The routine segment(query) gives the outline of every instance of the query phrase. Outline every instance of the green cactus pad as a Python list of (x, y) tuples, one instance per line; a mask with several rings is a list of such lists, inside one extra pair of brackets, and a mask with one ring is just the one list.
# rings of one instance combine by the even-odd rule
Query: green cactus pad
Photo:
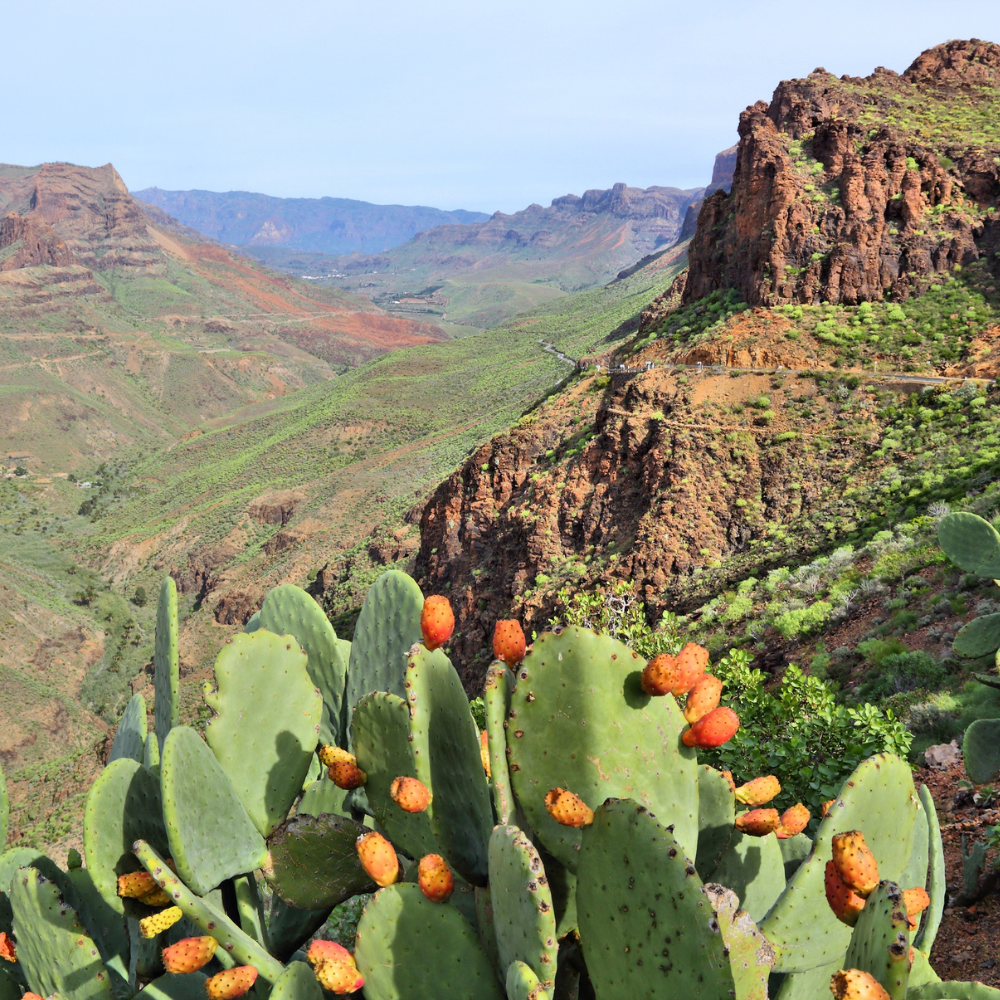
[(993, 988), (977, 982), (957, 982), (937, 981), (910, 989), (907, 995), (907, 1000), (1000, 1000), (1000, 989)]
[(791, 837), (777, 840), (783, 861), (786, 882), (790, 878), (802, 863), (807, 859), (813, 848), (813, 842), (804, 832)]
[(905, 1000), (908, 980), (908, 960), (909, 940), (906, 911), (899, 885), (883, 880), (867, 899), (853, 931), (844, 962), (844, 968), (851, 968), (869, 972), (885, 989), (893, 1000)]
[(799, 973), (773, 975), (769, 984), (770, 993), (774, 1000), (825, 1000), (831, 995), (830, 984), (832, 976), (844, 966), (842, 959)]
[(632, 800), (609, 799), (596, 810), (593, 824), (585, 828), (578, 866), (577, 904), (581, 939), (586, 965), (598, 997), (618, 997), (624, 987), (630, 996), (711, 998), (724, 997), (736, 988), (718, 918), (692, 863), (677, 840), (652, 814)]
[(12, 848), (0, 855), (0, 931), (12, 933), (12, 912), (9, 899), (11, 887), (20, 867), (37, 866), (49, 879), (55, 879), (59, 874), (57, 866), (38, 850), (27, 848)]
[(259, 612), (259, 627), (278, 635), (291, 634), (308, 657), (307, 670), (316, 688), (320, 691), (323, 701), (323, 710), (320, 725), (320, 742), (341, 745), (342, 710), (347, 668), (336, 634), (326, 615), (314, 599), (302, 589), (292, 584), (285, 584), (274, 588), (267, 595)]
[(428, 812), (408, 813), (399, 808), (392, 799), (389, 791), (392, 781), (399, 776), (417, 777), (410, 735), (410, 714), (403, 699), (391, 693), (377, 692), (361, 698), (353, 714), (354, 749), (359, 765), (367, 774), (366, 795), (376, 821), (394, 845), (412, 857), (419, 858), (426, 854), (440, 852)]
[(9, 802), (5, 777), (2, 768), (0, 768), (0, 853), (4, 850), (6, 843), (7, 832), (9, 820)]
[(954, 652), (962, 656), (973, 658), (995, 653), (1000, 647), (1000, 612), (978, 617), (964, 625), (955, 636), (952, 646)]
[(504, 726), (509, 708), (510, 694), (514, 682), (512, 673), (502, 664), (494, 664), (489, 670), (485, 684), (484, 697), (486, 713), (486, 728), (491, 769), (491, 783), (495, 811), (498, 823), (503, 824), (510, 822), (514, 808), (514, 803), (507, 761), (507, 747)]
[(316, 910), (333, 907), (351, 896), (374, 891), (376, 886), (361, 866), (356, 849), (356, 839), (367, 831), (364, 826), (347, 817), (327, 814), (319, 816), (297, 815), (280, 826), (268, 839), (268, 858), (264, 873), (270, 887), (289, 904), (303, 909)]
[(698, 765), (698, 790), (699, 824), (696, 863), (696, 868), (701, 878), (705, 881), (716, 868), (727, 849), (734, 833), (735, 811), (735, 796), (729, 782), (721, 772), (707, 765)]
[(417, 777), (432, 791), (433, 799), (427, 810), (441, 853), (463, 879), (474, 885), (486, 885), (488, 873), (488, 845), (493, 825), (493, 815), (488, 784), (482, 764), (478, 731), (459, 676), (442, 650), (430, 651), (418, 644), (409, 658), (406, 677), (406, 697), (409, 706), (411, 744)]
[(66, 1000), (112, 1000), (111, 976), (101, 960), (97, 946), (87, 934), (76, 912), (63, 900), (55, 883), (46, 879), (34, 868), (21, 868), (13, 881), (10, 896), (19, 963), (31, 990), (45, 997), (58, 991)]
[(412, 1000), (417, 997), (438, 997), (450, 1000), (504, 1000), (492, 967), (481, 948), (474, 929), (455, 907), (427, 901), (416, 884), (404, 883), (380, 890), (367, 904), (358, 927), (354, 957), (365, 980), (365, 997), (369, 1000)]
[(500, 968), (506, 968), (516, 960), (526, 962), (541, 978), (546, 989), (550, 990), (554, 985), (558, 947), (555, 911), (542, 861), (535, 847), (517, 826), (497, 826), (492, 833), (489, 845), (489, 882)]
[(296, 810), (296, 815), (303, 815), (317, 816), (327, 813), (335, 813), (339, 815), (350, 815), (345, 801), (349, 792), (338, 787), (325, 772), (318, 779), (306, 785)]
[(66, 902), (73, 906), (88, 933), (97, 946), (102, 959), (112, 978), (112, 990), (116, 997), (129, 998), (133, 992), (129, 987), (129, 938), (125, 922), (117, 911), (110, 906), (97, 889), (89, 869), (76, 868), (60, 874), (60, 879), (56, 881)]
[(982, 577), (993, 578), (1000, 577), (1000, 534), (983, 518), (971, 513), (953, 513), (945, 516), (938, 522), (938, 539), (942, 548), (951, 560), (965, 571)]
[(861, 830), (878, 863), (880, 876), (896, 881), (905, 869), (912, 850), (917, 798), (909, 766), (894, 754), (879, 754), (864, 761), (847, 781), (817, 831), (811, 856), (796, 870), (784, 892), (761, 924), (761, 930), (777, 951), (776, 972), (799, 972), (834, 961), (846, 951), (850, 938), (850, 928), (837, 920), (826, 901), (824, 884), (825, 866), (832, 856), (831, 844), (834, 833)]
[[(921, 794), (917, 806), (917, 813), (915, 818), (913, 844), (910, 855), (905, 868), (898, 881), (899, 886), (903, 889), (918, 887), (926, 887), (928, 879), (929, 849), (929, 838), (930, 826)], [(921, 785), (921, 793), (926, 786)]]
[(292, 962), (286, 969), (275, 984), (270, 995), (270, 1000), (323, 1000), (324, 992), (315, 975), (311, 966), (303, 962)]
[(179, 645), (177, 595), (176, 586), (172, 578), (168, 576), (163, 580), (158, 601), (154, 653), (154, 727), (161, 748), (171, 728), (179, 723)]
[(317, 911), (304, 910), (288, 906), (279, 896), (274, 896), (267, 921), (267, 936), (270, 946), (269, 950), (281, 961), (286, 961), (325, 924), (331, 912), (330, 908)]
[(728, 848), (711, 876), (711, 880), (733, 890), (739, 898), (741, 908), (748, 912), (752, 920), (759, 921), (766, 915), (785, 888), (784, 862), (778, 840), (773, 832), (764, 837), (752, 836), (735, 831)]
[(704, 891), (718, 917), (723, 939), (729, 952), (729, 964), (734, 978), (736, 1000), (768, 1000), (768, 980), (774, 961), (773, 950), (746, 911), (739, 908), (739, 902), (735, 893), (719, 884), (709, 884), (704, 887)]
[(261, 627), (260, 618), (260, 609), (252, 614), (245, 624), (243, 630), (244, 634), (249, 634), (255, 632)]
[(146, 703), (141, 693), (137, 693), (132, 696), (125, 709), (119, 722), (114, 740), (108, 756), (108, 764), (120, 758), (129, 758), (141, 763), (143, 759), (147, 730)]
[(505, 985), (508, 1000), (547, 1000), (549, 993), (545, 985), (528, 965), (522, 961), (512, 961), (507, 970)]
[(423, 605), (423, 596), (417, 585), (407, 574), (391, 569), (378, 578), (368, 592), (358, 619), (351, 648), (343, 707), (344, 721), (341, 732), (349, 735), (353, 709), (364, 695), (378, 690), (404, 697), (404, 682), (408, 653), (413, 644), (421, 641), (420, 617)]
[(147, 734), (144, 746), (142, 762), (145, 767), (152, 772), (158, 773), (160, 762), (160, 747), (155, 732), (151, 732)]
[(1000, 719), (981, 719), (974, 722), (967, 728), (963, 741), (963, 753), (965, 768), (971, 781), (980, 784), (994, 780), (1000, 772)]
[(643, 693), (639, 680), (645, 661), (613, 639), (573, 626), (559, 632), (540, 635), (518, 671), (507, 727), (511, 781), (520, 806), (548, 851), (569, 868), (575, 871), (581, 836), (580, 831), (560, 825), (548, 815), (544, 803), (545, 794), (555, 786), (571, 789), (593, 809), (610, 796), (632, 797), (674, 828), (676, 838), (686, 856), (696, 857), (699, 812), (696, 752), (682, 745), (680, 737), (686, 723), (672, 696), (651, 698)]
[(205, 691), (205, 702), (217, 713), (206, 726), (206, 739), (260, 834), (267, 836), (283, 821), (301, 789), (319, 737), (322, 699), (306, 669), (307, 657), (290, 635), (280, 636), (262, 629), (250, 634), (237, 634), (223, 646), (215, 662), (216, 692)]
[(254, 874), (250, 873), (233, 880), (237, 912), (241, 929), (250, 936), (259, 944), (266, 948), (265, 921), (262, 902)]
[(930, 898), (930, 903), (924, 915), (913, 943), (929, 955), (940, 927), (947, 896), (946, 876), (942, 838), (936, 808), (930, 792), (926, 785), (921, 785), (919, 795), (928, 826), (928, 878), (926, 887)]
[(175, 727), (170, 733), (163, 751), (161, 774), (164, 819), (167, 827), (170, 850), (180, 878), (201, 896), (227, 878), (254, 870), (264, 863), (267, 851), (265, 843), (243, 806), (229, 778), (206, 743), (189, 727)]
[(161, 850), (166, 850), (168, 840), (163, 818), (160, 787), (157, 777), (131, 758), (125, 757), (112, 762), (100, 774), (88, 793), (84, 813), (84, 852), (87, 869), (100, 896), (113, 911), (120, 915), (124, 914), (123, 900), (117, 895), (117, 876), (137, 869), (131, 846), (140, 837), (148, 840)]
[(181, 974), (165, 974), (152, 981), (136, 995), (136, 1000), (204, 1000), (207, 976), (200, 972)]
[(4, 970), (0, 969), (0, 1000), (21, 1000), (22, 993), (18, 983), (13, 980)]
[(927, 954), (918, 948), (914, 947), (914, 960), (910, 968), (908, 984), (908, 996), (912, 995), (914, 988), (941, 981), (939, 977), (931, 966)]

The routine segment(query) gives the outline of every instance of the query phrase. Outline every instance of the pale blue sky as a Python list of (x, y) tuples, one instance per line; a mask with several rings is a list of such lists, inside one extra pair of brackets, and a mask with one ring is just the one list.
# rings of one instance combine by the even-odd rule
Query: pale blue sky
[(867, 75), (879, 63), (901, 72), (921, 50), (950, 38), (976, 37), (1000, 41), (1000, 2), (989, 0), (847, 0), (821, 4), (787, 0), (688, 2), (560, 0), (271, 0), (87, 0), (0, 0), (2, 115), (0, 161), (27, 164), (56, 159), (92, 165), (113, 161), (130, 187), (245, 189), (283, 196), (340, 196), (372, 201), (508, 212), (567, 193), (624, 181), (632, 185), (700, 186), (708, 181), (714, 153), (735, 141), (739, 110), (772, 92), (779, 79), (808, 74), (818, 64), (837, 74)]

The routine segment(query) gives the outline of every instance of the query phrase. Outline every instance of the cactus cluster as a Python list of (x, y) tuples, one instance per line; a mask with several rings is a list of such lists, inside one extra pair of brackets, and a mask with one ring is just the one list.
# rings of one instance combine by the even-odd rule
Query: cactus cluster
[[(697, 746), (731, 736), (736, 724), (712, 681), (706, 651), (691, 646), (670, 662), (648, 663), (620, 643), (575, 626), (539, 636), (529, 649), (516, 622), (501, 623), (485, 688), (486, 734), (479, 733), (457, 673), (444, 652), (454, 622), (443, 598), (426, 602), (406, 575), (390, 571), (372, 586), (350, 645), (337, 638), (309, 596), (295, 587), (277, 587), (245, 629), (222, 648), (204, 697), (214, 714), (204, 734), (178, 723), (176, 595), (169, 580), (160, 595), (153, 732), (140, 694), (125, 711), (108, 765), (89, 793), (84, 825), (85, 863), (63, 869), (37, 852), (12, 848), (0, 860), (0, 1000), (57, 994), (65, 999), (224, 1000), (247, 993), (296, 1000), (363, 991), (368, 1000), (522, 1000), (682, 996), (745, 1000), (822, 996), (969, 997), (971, 984), (940, 984), (927, 960), (946, 898), (941, 843), (932, 800), (900, 758), (883, 754), (860, 765), (809, 837), (807, 810), (767, 808), (781, 786), (766, 774), (735, 789), (730, 775), (697, 762)], [(352, 950), (314, 937), (335, 905), (369, 893)], [(866, 891), (850, 928), (827, 900), (830, 864), (849, 892)]]

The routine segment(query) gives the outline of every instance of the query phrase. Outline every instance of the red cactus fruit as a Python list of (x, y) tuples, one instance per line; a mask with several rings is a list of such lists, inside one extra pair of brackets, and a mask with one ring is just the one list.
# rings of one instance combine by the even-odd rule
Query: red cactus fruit
[(253, 985), (258, 975), (257, 969), (249, 964), (222, 971), (208, 978), (205, 983), (205, 989), (209, 1000), (232, 1000), (247, 993)]
[(544, 800), (547, 811), (554, 820), (562, 825), (578, 828), (592, 824), (594, 817), (594, 813), (581, 798), (571, 791), (557, 787), (550, 790), (546, 795)]
[(727, 770), (722, 770), (720, 773), (725, 777), (730, 787), (731, 791), (735, 793), (736, 788), (731, 771)]
[(680, 676), (675, 657), (669, 654), (661, 653), (653, 657), (646, 665), (641, 675), (640, 683), (645, 693), (651, 696), (663, 696), (669, 693), (678, 696), (681, 692)]
[(184, 974), (197, 971), (207, 964), (213, 957), (219, 944), (213, 936), (205, 936), (185, 938), (168, 947), (163, 949), (162, 955), (165, 971), (174, 974)]
[(310, 945), (306, 956), (309, 963), (314, 966), (325, 961), (347, 961), (354, 965), (354, 958), (350, 951), (338, 943), (333, 941), (321, 939), (314, 939)]
[(714, 709), (699, 720), (682, 734), (682, 741), (687, 747), (712, 748), (720, 746), (733, 737), (739, 728), (740, 722), (738, 715), (729, 707), (721, 706)]
[(493, 640), (493, 651), (496, 658), (503, 661), (508, 667), (512, 668), (524, 658), (526, 651), (526, 640), (520, 623), (515, 620), (501, 620), (496, 623)]
[(865, 900), (843, 882), (833, 861), (827, 861), (825, 872), (825, 890), (828, 903), (838, 920), (853, 927), (857, 922), (859, 916), (865, 904)]
[(446, 902), (454, 890), (454, 879), (450, 869), (446, 862), (440, 855), (430, 854), (421, 858), (418, 867), (418, 884), (425, 897), (434, 902)]
[(480, 731), (480, 747), (481, 761), (485, 774), (488, 779), (492, 778), (489, 752), (488, 735), (486, 730)]
[(7, 932), (0, 932), (0, 958), (12, 963), (17, 961), (15, 941)]
[(338, 995), (355, 993), (364, 986), (364, 980), (353, 961), (327, 959), (317, 964), (314, 969), (314, 973), (321, 986), (328, 991)]
[(683, 715), (689, 724), (693, 724), (698, 721), (719, 705), (723, 685), (720, 679), (710, 674), (703, 674), (688, 693)]
[(431, 803), (433, 797), (431, 791), (417, 778), (405, 776), (398, 776), (390, 785), (390, 795), (394, 802), (403, 810), (410, 813), (417, 813), (424, 812)]
[(709, 662), (709, 651), (704, 647), (694, 643), (687, 643), (678, 654), (676, 658), (678, 669), (681, 675), (683, 688), (680, 693), (686, 693), (692, 689), (704, 673)]
[(330, 765), (328, 769), (329, 776), (338, 788), (345, 790), (353, 790), (362, 786), (367, 782), (367, 774), (354, 763), (343, 761)]
[(776, 834), (779, 839), (788, 839), (804, 831), (811, 817), (810, 811), (801, 803), (797, 803), (782, 813), (779, 825)]
[(821, 814), (822, 818), (826, 818), (831, 808), (836, 801), (836, 799), (831, 799), (823, 803), (821, 809)]
[(878, 867), (876, 860), (865, 842), (863, 832), (855, 830), (835, 834), (832, 840), (832, 855), (833, 861), (842, 880), (848, 887), (862, 897), (867, 897), (879, 883)]
[(758, 808), (737, 816), (735, 822), (736, 828), (741, 832), (753, 836), (764, 836), (776, 830), (780, 821), (778, 811), (772, 808)]
[(830, 988), (835, 1000), (890, 1000), (890, 995), (872, 975), (865, 971), (854, 969), (837, 971), (831, 979)]
[(117, 893), (120, 898), (134, 898), (138, 899), (155, 891), (160, 888), (152, 875), (145, 871), (140, 871), (119, 876), (117, 880)]
[(919, 922), (919, 915), (930, 905), (930, 897), (923, 887), (916, 887), (903, 891), (903, 899), (907, 914), (910, 930), (916, 930)]
[(23, 994), (21, 1000), (46, 1000), (38, 994), (28, 991)]
[(439, 595), (426, 597), (421, 614), (421, 629), (424, 640), (424, 644), (428, 650), (434, 650), (444, 645), (453, 634), (455, 623), (454, 614), (447, 598)]
[(763, 805), (775, 798), (781, 792), (781, 784), (775, 775), (767, 775), (757, 777), (735, 789), (735, 798), (743, 804), (753, 808)]
[(367, 874), (382, 888), (394, 883), (398, 876), (398, 859), (390, 842), (382, 835), (374, 830), (358, 837), (356, 847), (360, 861)]

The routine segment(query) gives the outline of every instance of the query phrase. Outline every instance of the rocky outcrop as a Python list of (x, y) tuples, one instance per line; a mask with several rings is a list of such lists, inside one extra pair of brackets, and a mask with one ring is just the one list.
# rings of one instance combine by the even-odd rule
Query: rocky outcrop
[[(931, 274), (977, 259), (1000, 242), (1000, 231), (991, 211), (1000, 193), (1000, 133), (990, 146), (962, 117), (986, 99), (982, 88), (1000, 86), (1000, 46), (975, 40), (949, 43), (923, 53), (902, 76), (880, 67), (868, 78), (837, 78), (819, 68), (806, 79), (781, 82), (770, 103), (758, 102), (741, 113), (732, 191), (717, 191), (704, 200), (689, 250), (690, 268), (683, 300), (693, 301), (717, 289), (736, 288), (751, 305), (826, 301), (849, 304), (888, 297), (905, 299)], [(934, 128), (934, 120), (953, 123), (948, 129)]]
[[(716, 191), (721, 190), (728, 193), (731, 188), (736, 164), (736, 156), (738, 147), (734, 145), (716, 155), (714, 163), (711, 182), (705, 190), (706, 197)], [(698, 218), (704, 199), (700, 198), (690, 204), (686, 210), (682, 227), (677, 239), (678, 244), (692, 238), (696, 232)]]
[(0, 220), (0, 272), (44, 265), (67, 267), (77, 263), (76, 258), (54, 230), (43, 221), (32, 217), (24, 218), (12, 213)]

